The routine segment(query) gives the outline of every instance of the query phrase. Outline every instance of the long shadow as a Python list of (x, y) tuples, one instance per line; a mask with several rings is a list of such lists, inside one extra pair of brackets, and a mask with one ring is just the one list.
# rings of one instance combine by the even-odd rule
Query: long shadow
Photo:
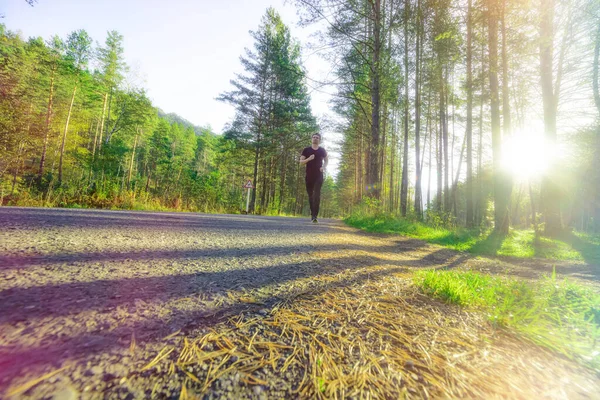
[[(209, 314), (203, 311), (186, 312), (170, 319), (148, 320), (138, 324), (132, 324), (122, 325), (111, 331), (100, 335), (90, 333), (37, 347), (24, 349), (15, 347), (5, 347), (0, 349), (0, 387), (8, 385), (12, 379), (20, 375), (22, 370), (37, 365), (51, 365), (58, 368), (65, 360), (111, 350), (115, 348), (126, 348), (129, 344), (129, 339), (134, 331), (138, 341), (142, 342), (151, 340), (171, 333), (175, 330), (182, 329), (184, 333), (194, 329), (211, 327), (231, 316), (261, 308), (269, 308), (286, 299), (282, 297), (272, 296), (263, 301), (260, 306), (243, 303), (239, 303), (221, 308)], [(314, 293), (319, 293), (334, 288), (348, 287), (366, 280), (372, 280), (381, 278), (385, 276), (406, 271), (402, 266), (383, 270), (360, 273), (343, 281), (334, 281), (320, 286)], [(367, 267), (370, 265), (361, 265)]]
[(279, 246), (212, 248), (207, 248), (179, 250), (147, 250), (115, 252), (114, 251), (65, 253), (42, 255), (0, 255), (0, 270), (7, 270), (16, 269), (39, 265), (48, 265), (58, 263), (71, 265), (75, 263), (133, 261), (156, 260), (166, 259), (173, 260), (194, 260), (206, 258), (244, 257), (259, 256), (287, 255), (294, 252), (329, 251), (341, 251), (350, 250), (373, 251), (384, 253), (394, 253), (414, 250), (426, 245), (426, 243), (418, 240), (400, 240), (389, 246), (371, 246), (355, 244), (332, 245), (306, 244)]
[[(497, 255), (507, 237), (493, 232), (469, 248), (468, 252), (474, 255), (466, 255), (451, 249), (446, 250), (462, 255), (453, 262), (439, 269), (449, 269), (460, 265), (474, 256), (480, 255), (486, 258), (501, 261), (505, 265), (486, 265), (487, 272), (495, 273), (529, 279), (536, 279), (545, 274), (550, 275), (554, 267), (559, 275), (590, 281), (595, 283), (600, 281), (600, 245), (585, 240), (571, 233), (563, 234), (559, 239), (569, 244), (582, 255), (587, 265), (583, 265), (562, 260), (554, 260), (546, 258), (523, 258)], [(451, 233), (427, 242), (443, 245), (455, 244), (457, 239), (455, 234)], [(514, 266), (514, 270), (507, 271), (505, 263)]]
[[(557, 274), (562, 277), (571, 277), (597, 283), (600, 279), (600, 246), (596, 244), (586, 241), (572, 233), (565, 233), (558, 237), (554, 238), (570, 245), (582, 255), (586, 264), (565, 260), (557, 260), (546, 258), (520, 258), (508, 256), (492, 256), (492, 257), (512, 266), (516, 269), (509, 271), (509, 275), (530, 279), (536, 279), (544, 275), (549, 275), (555, 270)], [(497, 272), (502, 273), (506, 273), (505, 266), (490, 267)], [(499, 239), (495, 237), (490, 248), (498, 248)], [(534, 249), (539, 250), (539, 245), (534, 245)]]
[(145, 302), (162, 301), (186, 297), (207, 291), (222, 292), (236, 288), (255, 289), (266, 286), (314, 276), (330, 276), (346, 270), (379, 264), (407, 268), (437, 266), (445, 263), (453, 256), (446, 251), (439, 250), (440, 255), (435, 257), (428, 256), (420, 260), (391, 261), (372, 256), (346, 257), (329, 258), (323, 261), (334, 269), (326, 271), (321, 270), (319, 262), (314, 261), (286, 264), (277, 264), (255, 269), (251, 268), (222, 271), (200, 271), (189, 274), (107, 280), (97, 280), (89, 282), (78, 282), (20, 288), (10, 288), (0, 292), (0, 323), (16, 323), (30, 318), (57, 317), (94, 309), (99, 310), (111, 309), (123, 305), (131, 305), (140, 300)]
[(227, 230), (258, 231), (304, 232), (309, 231), (321, 232), (341, 226), (341, 222), (334, 220), (322, 220), (319, 225), (309, 224), (306, 219), (286, 217), (273, 217), (237, 215), (186, 213), (170, 213), (122, 211), (57, 209), (38, 209), (0, 208), (0, 226), (9, 229), (16, 229), (33, 230), (55, 228), (67, 228), (71, 227), (81, 229), (119, 228), (128, 229), (161, 229), (168, 228), (172, 230), (180, 229), (195, 230), (195, 229), (221, 231)]
[(559, 238), (566, 243), (571, 245), (575, 250), (577, 250), (584, 259), (586, 263), (596, 265), (600, 269), (600, 245), (587, 241), (576, 235), (570, 232), (564, 234)]
[(471, 253), (494, 257), (497, 257), (498, 250), (501, 248), (503, 243), (507, 236), (493, 231), (484, 239), (476, 242), (469, 250)]
[[(550, 276), (555, 270), (561, 280), (564, 277), (575, 278), (595, 283), (600, 282), (600, 268), (598, 265), (586, 264), (576, 264), (566, 261), (531, 259), (515, 260), (504, 256), (501, 260), (505, 263), (513, 266), (517, 269), (509, 271), (511, 275), (529, 279), (536, 279), (542, 276)], [(503, 266), (500, 273), (505, 273)]]
[(441, 270), (447, 270), (454, 269), (460, 266), (466, 261), (470, 258), (470, 256), (465, 254), (461, 254), (460, 256), (456, 257), (453, 261), (446, 265), (441, 266), (434, 269)]

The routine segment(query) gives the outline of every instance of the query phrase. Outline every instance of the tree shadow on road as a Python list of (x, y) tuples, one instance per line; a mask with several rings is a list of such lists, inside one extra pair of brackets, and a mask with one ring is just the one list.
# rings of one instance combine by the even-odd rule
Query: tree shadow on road
[[(284, 301), (293, 301), (300, 293), (295, 292), (291, 295), (281, 293), (261, 299), (255, 303), (237, 302), (210, 310), (195, 310), (176, 313), (164, 319), (151, 319), (136, 323), (124, 323), (106, 332), (88, 332), (72, 337), (63, 337), (35, 347), (4, 346), (0, 352), (0, 388), (21, 374), (23, 368), (59, 366), (68, 360), (75, 360), (94, 354), (106, 352), (119, 348), (128, 348), (133, 331), (138, 342), (152, 341), (179, 330), (188, 331), (201, 328), (209, 328), (232, 316), (271, 307)], [(146, 292), (147, 285), (160, 284), (165, 297), (193, 295), (202, 291), (204, 287), (194, 284), (194, 274), (174, 277), (148, 278), (144, 280), (134, 279), (130, 287), (119, 287), (120, 283), (92, 282), (85, 287), (81, 283), (61, 285), (51, 288), (45, 288), (45, 293), (24, 289), (13, 293), (13, 303), (24, 302), (27, 306), (10, 310), (13, 316), (22, 315), (27, 309), (27, 318), (33, 319), (51, 315), (58, 316), (80, 312), (86, 309), (122, 304), (122, 300), (116, 299), (114, 293), (123, 289), (120, 293), (132, 293), (138, 301), (155, 300), (156, 293)], [(339, 275), (345, 268), (339, 268), (326, 275), (328, 279), (319, 281), (321, 265), (277, 265), (270, 267), (281, 271), (284, 276), (279, 282), (310, 277), (311, 293), (318, 293), (334, 288), (341, 288), (361, 283), (366, 280), (375, 280), (387, 276), (408, 271), (407, 267), (387, 265), (373, 270), (367, 269), (382, 263), (375, 257), (353, 261), (345, 270), (354, 272), (350, 277)], [(261, 278), (259, 274), (252, 284), (244, 286), (250, 289), (273, 283), (271, 279)], [(60, 309), (53, 307), (50, 302), (58, 296), (63, 296), (62, 301), (77, 305)], [(245, 276), (225, 271), (223, 279), (231, 284)], [(2, 323), (20, 322), (6, 314), (7, 309), (2, 309)], [(341, 258), (327, 261), (344, 263), (349, 261)], [(130, 297), (125, 300), (132, 303), (134, 298)], [(89, 300), (79, 303), (79, 298)], [(136, 286), (136, 291), (130, 292)]]
[(561, 235), (560, 239), (571, 246), (583, 257), (586, 263), (595, 265), (600, 268), (600, 237), (594, 238), (569, 232)]
[(479, 254), (487, 256), (497, 256), (498, 252), (501, 248), (503, 244), (506, 239), (507, 235), (499, 233), (492, 231), (483, 239), (476, 242), (469, 250), (472, 254)]

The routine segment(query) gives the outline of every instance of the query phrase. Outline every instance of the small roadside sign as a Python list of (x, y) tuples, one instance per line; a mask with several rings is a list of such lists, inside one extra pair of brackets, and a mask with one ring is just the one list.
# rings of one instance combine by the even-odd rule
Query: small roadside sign
[(247, 194), (246, 209), (246, 213), (247, 215), (249, 211), (250, 197), (251, 190), (249, 189), (253, 189), (254, 187), (251, 180), (248, 180), (244, 186), (243, 187), (243, 188), (248, 189)]

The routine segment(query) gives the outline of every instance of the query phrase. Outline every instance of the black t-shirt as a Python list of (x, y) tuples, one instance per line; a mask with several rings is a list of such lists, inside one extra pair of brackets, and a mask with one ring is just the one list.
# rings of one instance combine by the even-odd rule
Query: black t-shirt
[(320, 146), (316, 151), (312, 147), (307, 147), (303, 150), (301, 155), (307, 158), (314, 154), (315, 158), (306, 164), (306, 178), (316, 178), (321, 174), (320, 169), (323, 165), (323, 162), (326, 156), (327, 158), (327, 153), (325, 149)]

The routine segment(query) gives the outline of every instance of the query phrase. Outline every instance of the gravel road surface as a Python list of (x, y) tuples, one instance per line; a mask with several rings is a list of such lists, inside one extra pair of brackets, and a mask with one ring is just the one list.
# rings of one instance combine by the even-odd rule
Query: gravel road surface
[[(6, 208), (0, 208), (0, 397), (72, 399), (81, 398), (182, 398), (182, 378), (195, 386), (189, 375), (200, 376), (209, 364), (190, 374), (182, 371), (180, 380), (172, 379), (176, 374), (159, 366), (143, 369), (168, 344), (182, 347), (187, 337), (200, 337), (234, 316), (264, 318), (283, 301), (320, 285), (332, 285), (336, 278), (354, 273), (369, 282), (379, 276), (401, 276), (413, 268), (439, 266), (452, 267), (464, 262), (467, 256), (411, 239), (363, 234), (335, 220), (322, 220), (317, 226), (306, 219), (255, 216), (28, 208)], [(292, 380), (303, 377), (288, 376), (280, 386), (244, 385), (234, 376), (228, 380), (203, 383), (209, 388), (203, 397), (258, 398), (303, 397), (291, 394)], [(567, 365), (586, 393), (596, 378), (572, 364)], [(460, 310), (442, 320), (455, 327), (466, 319)], [(428, 392), (411, 388), (406, 397), (426, 397)], [(357, 275), (348, 281), (357, 282)]]
[[(145, 343), (205, 321), (208, 326), (216, 314), (236, 313), (238, 303), (227, 295), (232, 291), (253, 293), (275, 303), (285, 283), (319, 273), (319, 264), (312, 253), (317, 249), (334, 249), (324, 240), (329, 232), (344, 228), (340, 221), (326, 220), (314, 225), (306, 219), (234, 215), (219, 215), (32, 208), (0, 208), (0, 387), (6, 388), (15, 378), (36, 375), (63, 366), (66, 361), (88, 362), (82, 369), (91, 379), (95, 374), (105, 379), (124, 375), (130, 360), (123, 348), (129, 348), (133, 335), (137, 343)], [(89, 357), (100, 354), (105, 365), (94, 368)]]

